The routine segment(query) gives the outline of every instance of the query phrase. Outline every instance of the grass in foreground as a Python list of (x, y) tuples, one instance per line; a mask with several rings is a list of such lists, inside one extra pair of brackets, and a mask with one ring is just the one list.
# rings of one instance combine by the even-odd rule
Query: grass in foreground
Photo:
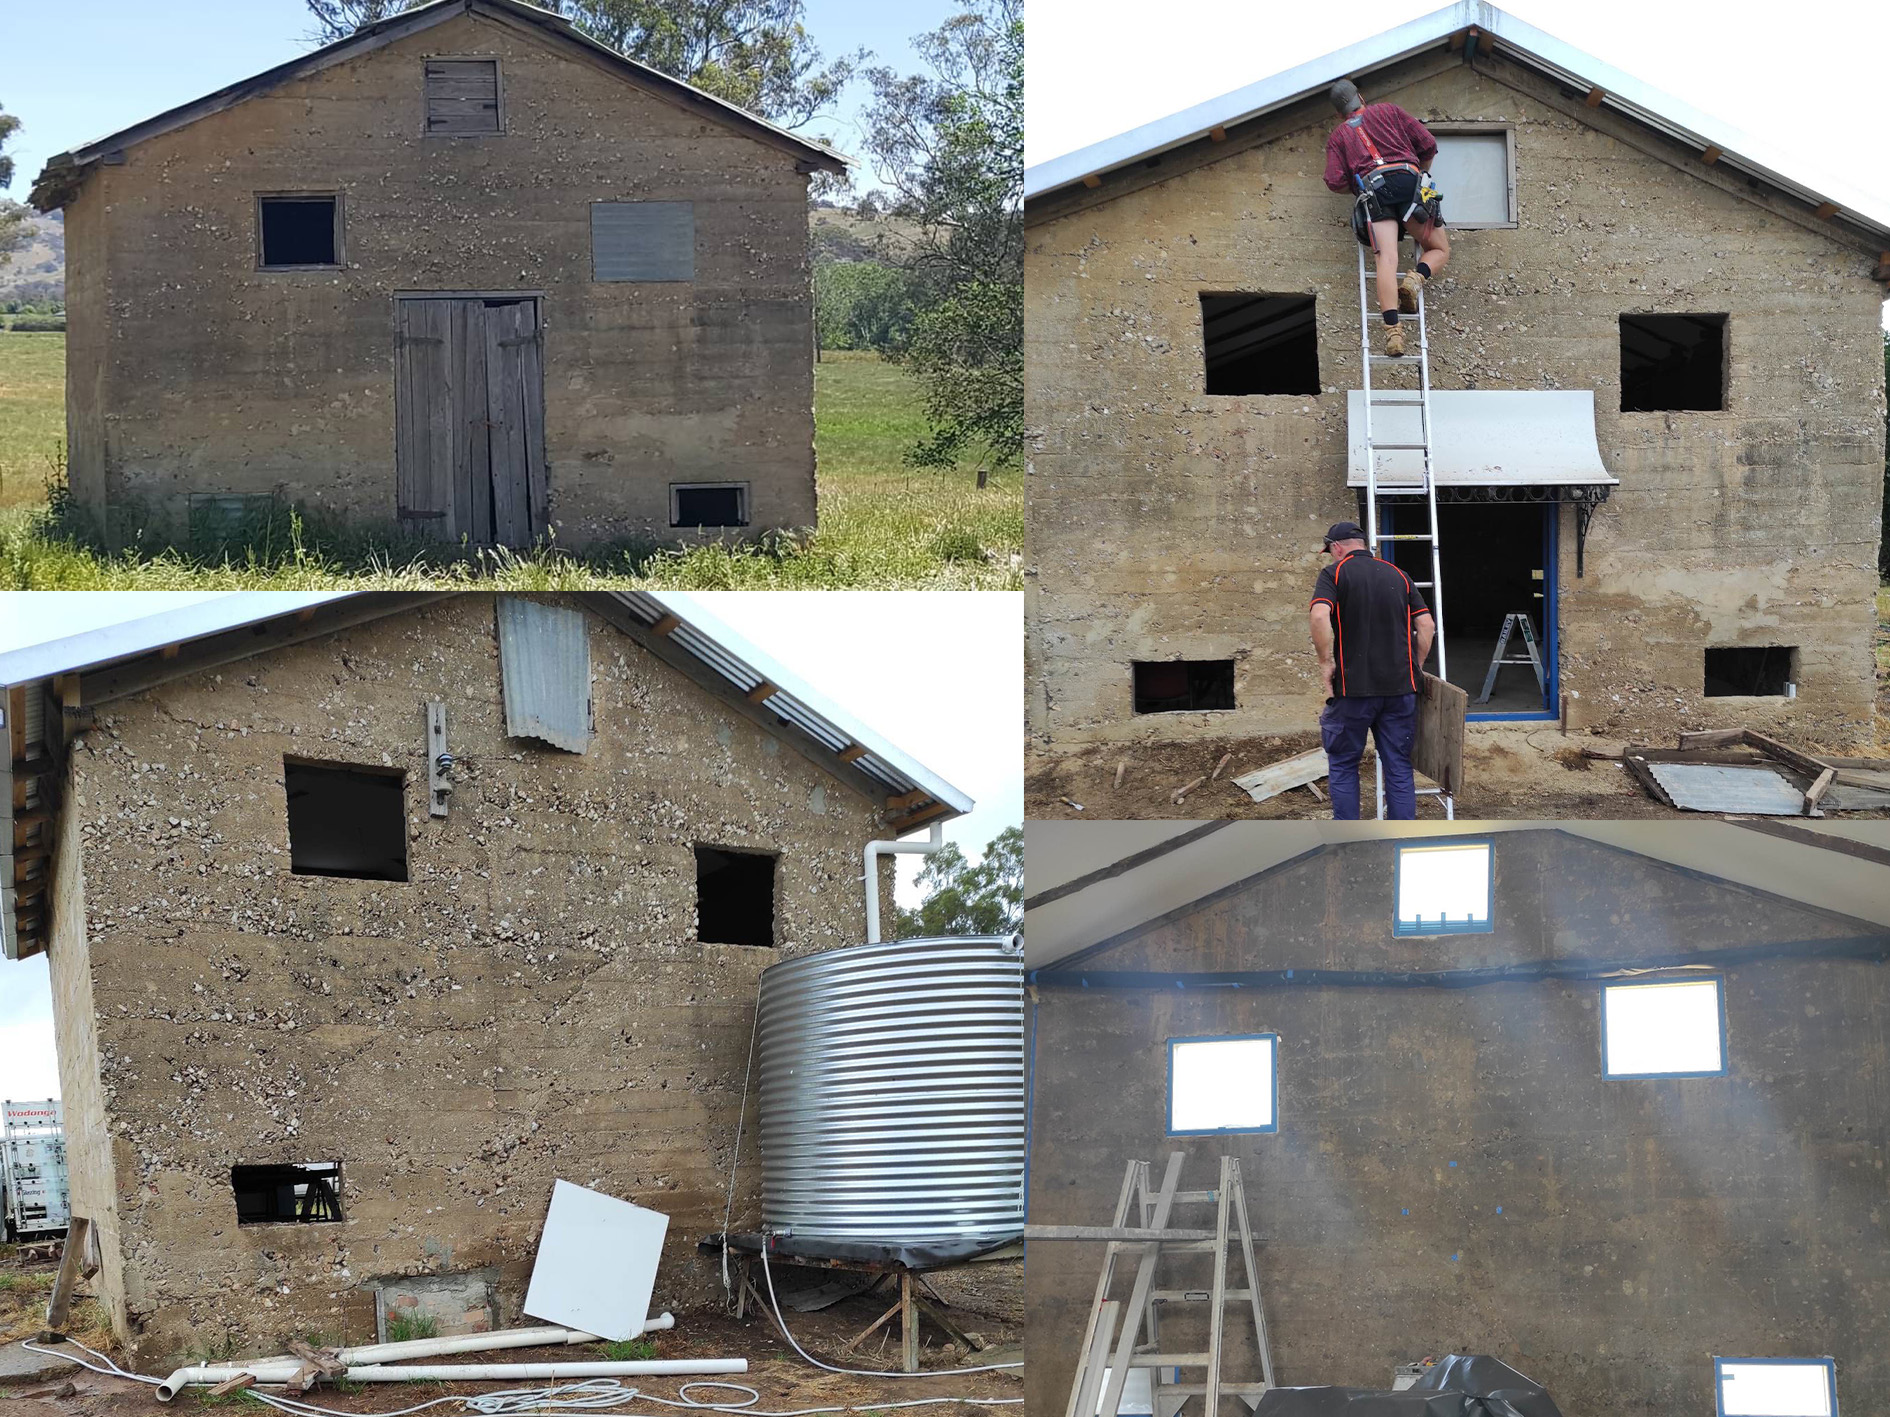
[(48, 479), (62, 464), (64, 335), (0, 335), (0, 590), (410, 589), (444, 585), (515, 590), (567, 590), (629, 586), (684, 589), (1019, 589), (1023, 538), (1022, 475), (1018, 468), (995, 472), (984, 489), (977, 488), (975, 467), (925, 471), (904, 466), (903, 455), (924, 432), (918, 391), (904, 371), (867, 354), (828, 354), (816, 368), (816, 421), (820, 466), (820, 528), (805, 538), (778, 537), (758, 546), (714, 545), (682, 550), (620, 548), (577, 556), (551, 547), (529, 553), (482, 551), (461, 556), (415, 542), (401, 543), (303, 523), (286, 511), (244, 550), (127, 552), (111, 556), (58, 532), (48, 506)]

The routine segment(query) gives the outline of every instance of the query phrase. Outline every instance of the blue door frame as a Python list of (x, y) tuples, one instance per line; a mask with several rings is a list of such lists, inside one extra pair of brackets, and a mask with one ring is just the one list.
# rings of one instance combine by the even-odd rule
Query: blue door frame
[[(1541, 710), (1525, 712), (1467, 712), (1466, 721), (1553, 721), (1559, 719), (1559, 594), (1559, 550), (1561, 502), (1539, 503), (1542, 515), (1543, 617), (1539, 648), (1544, 660), (1545, 679), (1544, 706)], [(1382, 530), (1387, 533), (1396, 532), (1398, 504), (1387, 502), (1382, 519)], [(1447, 604), (1444, 612), (1447, 620), (1449, 612)]]

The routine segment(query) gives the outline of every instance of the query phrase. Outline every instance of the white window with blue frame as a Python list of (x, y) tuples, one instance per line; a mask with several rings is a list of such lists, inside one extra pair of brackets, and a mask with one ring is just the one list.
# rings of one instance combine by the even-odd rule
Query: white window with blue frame
[(1493, 855), (1491, 841), (1481, 839), (1399, 846), (1396, 859), (1394, 936), (1487, 932), (1493, 930)]
[(1675, 1079), (1725, 1076), (1729, 1069), (1724, 981), (1718, 976), (1707, 978), (1677, 979), (1604, 985), (1602, 992), (1601, 1022), (1604, 1077), (1611, 1079)]
[(1834, 1359), (1830, 1358), (1746, 1358), (1714, 1357), (1717, 1417), (1838, 1417)]
[(1267, 1034), (1170, 1038), (1168, 1042), (1168, 1135), (1208, 1135), (1278, 1131), (1278, 1034)]

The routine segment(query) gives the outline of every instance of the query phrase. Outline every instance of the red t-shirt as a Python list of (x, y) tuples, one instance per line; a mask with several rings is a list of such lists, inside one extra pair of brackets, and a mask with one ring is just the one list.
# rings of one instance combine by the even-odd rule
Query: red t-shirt
[(1437, 143), (1422, 123), (1392, 102), (1366, 105), (1357, 116), (1380, 156), (1375, 160), (1358, 128), (1349, 118), (1334, 129), (1328, 140), (1324, 183), (1335, 192), (1356, 192), (1355, 176), (1362, 176), (1384, 163), (1410, 163), (1424, 169), (1437, 152)]

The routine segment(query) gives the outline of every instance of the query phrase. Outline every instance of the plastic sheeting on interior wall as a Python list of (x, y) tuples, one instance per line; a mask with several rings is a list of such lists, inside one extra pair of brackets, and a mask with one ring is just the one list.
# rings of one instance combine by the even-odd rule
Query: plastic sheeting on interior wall
[(591, 738), (589, 639), (585, 614), (581, 610), (515, 597), (499, 597), (496, 607), (507, 736), (535, 738), (567, 752), (583, 754)]

